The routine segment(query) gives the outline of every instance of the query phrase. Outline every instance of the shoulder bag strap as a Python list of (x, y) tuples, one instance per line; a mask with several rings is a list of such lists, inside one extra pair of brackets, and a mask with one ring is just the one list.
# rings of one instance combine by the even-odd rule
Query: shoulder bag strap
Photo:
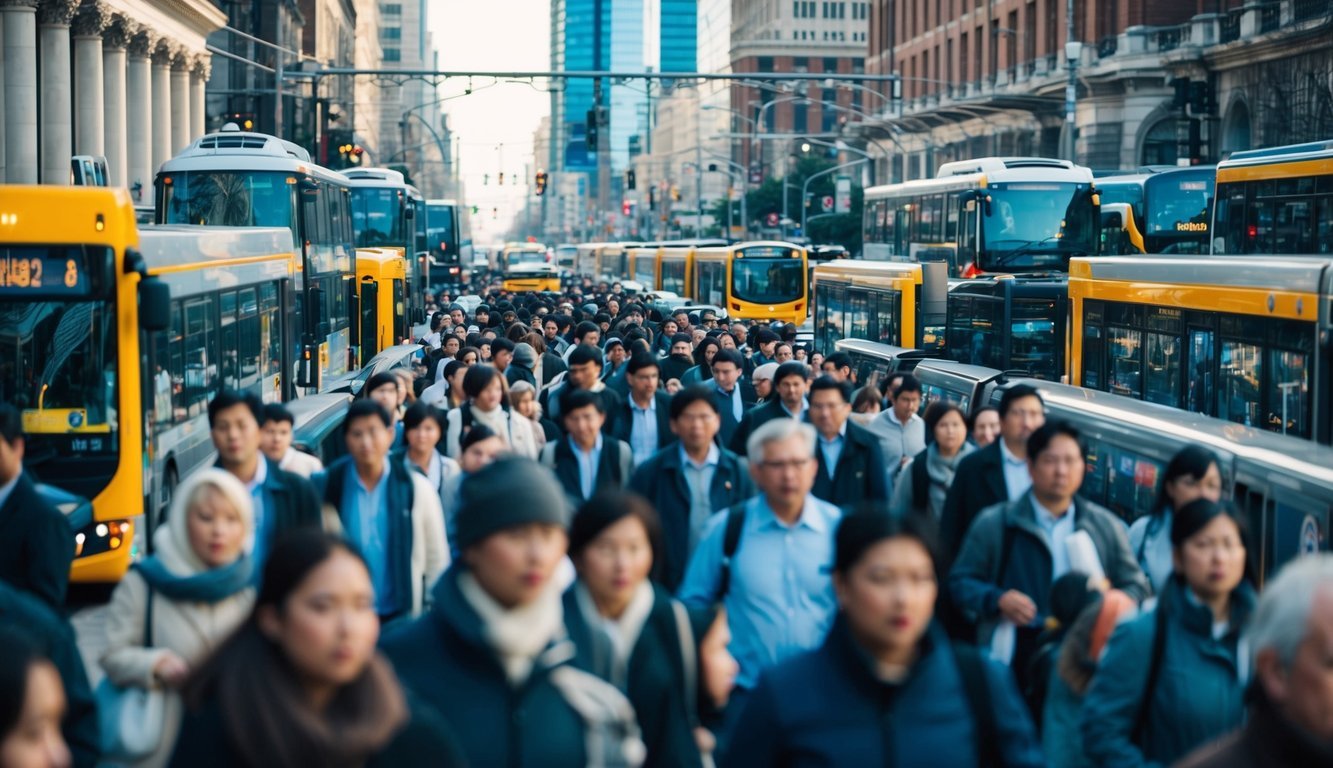
[(953, 647), (965, 693), (973, 719), (975, 748), (978, 764), (981, 768), (998, 768), (1003, 765), (998, 743), (995, 717), (989, 685), (986, 676), (985, 662), (976, 648), (955, 642)]
[(721, 601), (726, 597), (730, 588), (732, 560), (739, 546), (745, 517), (745, 502), (741, 502), (732, 508), (728, 513), (724, 534), (722, 568), (719, 590), (716, 600)]
[(685, 704), (689, 725), (697, 728), (700, 724), (697, 701), (698, 669), (697, 648), (687, 610), (683, 604), (676, 600), (670, 599), (675, 621), (681, 655)]
[(1141, 746), (1148, 719), (1151, 701), (1160, 673), (1163, 660), (1167, 630), (1167, 613), (1164, 599), (1159, 597), (1155, 609), (1154, 634), (1148, 669), (1148, 674), (1130, 736), (1132, 743)]

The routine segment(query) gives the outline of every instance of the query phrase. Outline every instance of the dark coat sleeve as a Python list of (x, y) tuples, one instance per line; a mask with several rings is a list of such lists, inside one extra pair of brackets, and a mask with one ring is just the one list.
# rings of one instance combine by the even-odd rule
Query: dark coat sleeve
[(737, 722), (724, 751), (719, 756), (717, 763), (720, 768), (748, 768), (752, 766), (783, 766), (783, 732), (778, 713), (777, 700), (779, 693), (763, 675), (758, 684), (744, 703)]
[(981, 464), (977, 461), (978, 451), (960, 461), (955, 478), (948, 491), (941, 516), (939, 531), (939, 540), (941, 560), (941, 566), (946, 573), (960, 552), (967, 529), (976, 510), (969, 510), (971, 503), (971, 487), (981, 479), (975, 476)]
[(864, 442), (865, 448), (869, 456), (867, 469), (869, 474), (867, 486), (868, 498), (875, 501), (887, 502), (889, 498), (888, 471), (879, 471), (886, 466), (882, 448), (878, 440), (873, 434), (869, 434)]
[(292, 505), (290, 522), (292, 528), (309, 527), (307, 526), (320, 527), (322, 520), (319, 498), (312, 483), (308, 479), (292, 473), (285, 473), (285, 479), (290, 489), (290, 496)]
[(66, 712), (62, 724), (62, 732), (73, 757), (73, 765), (77, 768), (94, 768), (100, 755), (98, 714), (84, 665), (71, 629), (53, 641), (49, 652), (52, 663), (56, 666), (64, 685), (66, 698)]
[(241, 764), (240, 757), (228, 739), (220, 712), (216, 705), (206, 704), (197, 710), (186, 709), (172, 756), (168, 765), (172, 768), (225, 768)]
[(466, 766), (467, 762), (458, 739), (444, 718), (430, 705), (409, 692), (408, 697), (410, 720), (404, 729), (398, 733), (388, 745), (366, 763), (366, 768), (459, 768)]
[(70, 570), (75, 551), (74, 535), (64, 515), (41, 500), (34, 490), (28, 497), (29, 511), (25, 514), (27, 530), (25, 552), (27, 571), (27, 585), (18, 585), (28, 590), (56, 611), (63, 613)]

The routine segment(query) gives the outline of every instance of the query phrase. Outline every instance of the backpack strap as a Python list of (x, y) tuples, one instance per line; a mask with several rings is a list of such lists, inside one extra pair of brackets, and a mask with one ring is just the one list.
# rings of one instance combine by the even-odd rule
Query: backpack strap
[(986, 676), (985, 661), (976, 648), (962, 643), (953, 643), (952, 647), (973, 721), (975, 750), (978, 768), (998, 768), (1003, 765), (999, 749), (995, 717), (990, 689)]
[(678, 601), (671, 598), (670, 603), (674, 616), (682, 663), (683, 686), (687, 719), (691, 728), (700, 726), (698, 710), (698, 666), (697, 649), (687, 609)]
[(928, 510), (929, 502), (930, 480), (928, 462), (928, 449), (918, 454), (913, 460), (911, 468), (912, 492), (912, 506), (914, 510), (924, 512)]
[(1148, 669), (1148, 674), (1130, 735), (1131, 742), (1141, 746), (1146, 728), (1152, 695), (1159, 677), (1163, 660), (1167, 630), (1167, 613), (1165, 609), (1164, 600), (1159, 597), (1155, 609), (1154, 634)]
[(732, 560), (739, 546), (746, 512), (744, 501), (728, 510), (723, 542), (723, 551), (722, 568), (718, 594), (716, 598), (719, 602), (726, 597), (730, 589)]
[(147, 588), (143, 640), (142, 644), (144, 648), (153, 648), (153, 619), (154, 597), (154, 589), (151, 583), (144, 579)]

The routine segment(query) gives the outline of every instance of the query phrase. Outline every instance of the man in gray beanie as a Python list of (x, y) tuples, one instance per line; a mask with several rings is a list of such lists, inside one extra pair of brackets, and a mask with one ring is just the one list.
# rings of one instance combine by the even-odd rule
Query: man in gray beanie
[(562, 486), (549, 470), (537, 462), (529, 459), (511, 456), (498, 459), (465, 480), (460, 489), (460, 506), (455, 519), (455, 545), (464, 553), (470, 546), (503, 529), (533, 524), (545, 524), (559, 527), (562, 531), (568, 527), (571, 515)]
[(505, 377), (510, 386), (520, 381), (531, 383), (535, 390), (540, 391), (536, 373), (536, 369), (538, 358), (536, 351), (531, 345), (524, 341), (514, 345), (510, 362), (505, 371)]

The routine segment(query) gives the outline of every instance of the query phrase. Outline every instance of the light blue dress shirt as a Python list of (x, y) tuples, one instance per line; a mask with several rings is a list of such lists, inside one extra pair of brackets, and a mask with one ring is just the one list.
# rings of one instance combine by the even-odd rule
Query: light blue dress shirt
[(360, 549), (367, 563), (376, 596), (376, 611), (383, 617), (397, 612), (397, 597), (393, 592), (393, 582), (389, 570), (389, 516), (387, 493), (391, 465), (386, 457), (381, 477), (373, 488), (368, 488), (362, 481), (354, 465), (348, 467), (343, 494), (343, 516), (347, 523), (347, 533)]
[(568, 438), (569, 443), (578, 462), (580, 481), (580, 489), (585, 500), (591, 497), (596, 485), (597, 471), (603, 446), (603, 438), (599, 431), (592, 450), (588, 452), (583, 451), (572, 436)]
[(1074, 517), (1074, 508), (1072, 504), (1062, 515), (1058, 516), (1047, 510), (1033, 495), (1029, 494), (1038, 526), (1045, 534), (1052, 557), (1052, 581), (1070, 571), (1070, 559), (1066, 540), (1075, 532)]
[(261, 454), (258, 461), (255, 474), (246, 487), (252, 497), (253, 515), (254, 542), (251, 554), (255, 567), (256, 583), (261, 575), (263, 565), (266, 561), (267, 552), (272, 543), (274, 527), (273, 516), (270, 512), (270, 494), (264, 489), (268, 471), (268, 459)]
[(709, 452), (702, 464), (697, 464), (690, 458), (683, 445), (679, 443), (678, 448), (685, 481), (690, 493), (690, 533), (687, 553), (692, 554), (702, 537), (712, 514), (711, 487), (720, 458), (720, 452), (716, 444), (710, 444)]
[(1017, 457), (1011, 453), (1001, 437), (999, 441), (1002, 455), (1002, 467), (1009, 501), (1016, 501), (1026, 494), (1031, 487), (1032, 481), (1027, 461)]
[(818, 443), (823, 456), (826, 475), (832, 480), (836, 472), (838, 462), (845, 443), (846, 422), (844, 422), (837, 436), (832, 439), (826, 439), (821, 432), (818, 436)]
[(641, 408), (631, 395), (629, 402), (632, 415), (632, 423), (630, 435), (630, 442), (635, 466), (641, 464), (649, 458), (656, 452), (658, 439), (657, 402), (655, 397), (650, 398), (648, 408)]
[[(789, 527), (776, 518), (763, 494), (745, 502), (746, 515), (738, 548), (731, 562), (731, 585), (724, 601), (732, 635), (729, 650), (739, 663), (738, 687), (753, 689), (761, 672), (799, 653), (817, 648), (823, 641), (838, 611), (830, 573), (834, 558), (834, 535), (841, 514), (837, 507), (808, 495), (800, 520)], [(702, 541), (692, 556), (679, 592), (680, 599), (691, 607), (706, 608), (714, 603), (720, 584), (727, 513), (721, 511), (711, 518)]]
[(718, 393), (731, 400), (734, 419), (739, 422), (743, 418), (744, 412), (744, 405), (740, 394), (739, 383), (733, 387), (730, 393), (727, 392), (719, 386), (717, 389)]

